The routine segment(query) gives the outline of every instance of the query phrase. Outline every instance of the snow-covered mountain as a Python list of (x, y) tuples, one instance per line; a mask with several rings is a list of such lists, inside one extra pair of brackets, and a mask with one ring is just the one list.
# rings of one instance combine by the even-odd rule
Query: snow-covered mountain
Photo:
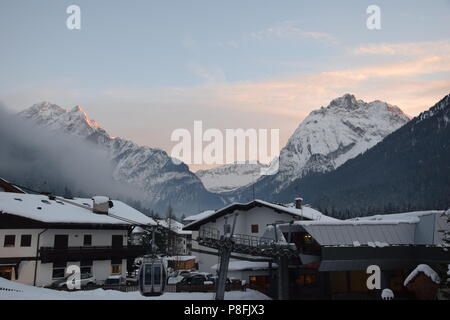
[(200, 210), (218, 207), (224, 203), (220, 197), (207, 191), (196, 175), (189, 170), (188, 166), (183, 163), (175, 164), (166, 152), (162, 150), (138, 145), (131, 141), (111, 136), (94, 120), (90, 119), (80, 106), (76, 106), (70, 111), (49, 102), (44, 102), (35, 105), (19, 113), (19, 115), (41, 126), (57, 132), (62, 132), (96, 144), (107, 151), (114, 167), (114, 178), (134, 187), (145, 195), (145, 205), (159, 210), (162, 214), (170, 203), (175, 213), (194, 213)]
[(210, 169), (206, 170), (200, 170), (196, 172), (197, 177), (202, 181), (206, 189), (212, 192), (222, 193), (223, 192), (229, 192), (256, 182), (261, 175), (261, 170), (269, 166), (259, 163), (234, 163), (232, 164), (228, 164)]
[(446, 209), (450, 207), (450, 101), (449, 94), (427, 111), (422, 113), (388, 136), (375, 146), (363, 154), (348, 161), (335, 170), (325, 174), (315, 175), (309, 175), (293, 182), (278, 195), (278, 201), (291, 199), (293, 194), (300, 194), (310, 203), (335, 217), (364, 216), (376, 214), (415, 211), (421, 211), (427, 209)]
[(162, 212), (170, 204), (176, 213), (194, 213), (203, 210), (217, 208), (229, 202), (251, 200), (254, 192), (258, 198), (273, 200), (294, 181), (312, 172), (326, 172), (334, 170), (346, 162), (369, 149), (409, 121), (409, 117), (397, 107), (381, 101), (366, 102), (356, 99), (353, 95), (347, 94), (330, 102), (328, 106), (312, 112), (299, 126), (281, 151), (279, 159), (279, 171), (275, 175), (259, 177), (261, 165), (241, 164), (232, 164), (193, 173), (189, 169), (185, 164), (175, 165), (165, 151), (144, 146), (139, 146), (128, 140), (112, 137), (95, 121), (89, 118), (81, 107), (77, 106), (70, 111), (48, 102), (37, 104), (19, 114), (20, 115), (54, 131), (63, 132), (90, 141), (107, 150), (114, 165), (114, 178), (133, 186), (145, 193), (148, 205)]
[(332, 100), (328, 106), (311, 112), (298, 127), (280, 154), (280, 168), (277, 179), (282, 187), (291, 181), (310, 172), (325, 172), (335, 169), (347, 161), (371, 148), (388, 135), (408, 122), (410, 118), (397, 107), (378, 100), (368, 103), (356, 99), (354, 95), (347, 94), (339, 98)]
[[(262, 198), (271, 197), (282, 191), (293, 181), (302, 177), (311, 172), (326, 172), (334, 170), (346, 162), (369, 149), (381, 141), (385, 137), (408, 122), (410, 118), (397, 107), (378, 100), (368, 103), (356, 99), (354, 95), (346, 94), (343, 96), (332, 100), (328, 106), (311, 112), (298, 127), (288, 141), (286, 146), (281, 150), (279, 160), (279, 170), (276, 175), (262, 177), (255, 185), (258, 197)], [(230, 195), (234, 199), (246, 199), (252, 191), (244, 187)]]

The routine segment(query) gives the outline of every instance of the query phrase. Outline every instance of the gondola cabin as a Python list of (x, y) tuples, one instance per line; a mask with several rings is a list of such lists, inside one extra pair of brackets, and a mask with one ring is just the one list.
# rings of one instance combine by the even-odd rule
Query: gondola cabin
[(160, 295), (164, 293), (167, 277), (167, 273), (165, 264), (163, 260), (159, 258), (145, 258), (140, 268), (139, 275), (139, 285), (141, 294), (145, 296)]

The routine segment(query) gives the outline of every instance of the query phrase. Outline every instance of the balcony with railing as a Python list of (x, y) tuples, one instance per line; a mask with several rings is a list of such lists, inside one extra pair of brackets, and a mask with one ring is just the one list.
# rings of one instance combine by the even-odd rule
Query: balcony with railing
[(199, 244), (211, 248), (220, 249), (225, 246), (232, 245), (232, 251), (236, 253), (248, 254), (258, 256), (274, 257), (283, 255), (296, 257), (298, 253), (297, 249), (294, 244), (290, 244), (278, 242), (273, 239), (243, 234), (234, 234), (231, 239), (227, 240), (225, 236), (220, 234), (220, 231), (214, 228), (202, 228), (199, 233), (199, 235), (197, 240)]
[(142, 246), (131, 245), (127, 246), (94, 246), (72, 247), (63, 248), (45, 247), (41, 247), (39, 251), (42, 263), (48, 263), (56, 261), (70, 261), (93, 260), (100, 260), (123, 259), (134, 258), (146, 254), (145, 250)]

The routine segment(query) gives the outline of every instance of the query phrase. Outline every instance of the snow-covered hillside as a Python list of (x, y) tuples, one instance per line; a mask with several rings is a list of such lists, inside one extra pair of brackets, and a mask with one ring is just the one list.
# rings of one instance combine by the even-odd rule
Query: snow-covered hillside
[(114, 179), (124, 182), (143, 192), (145, 199), (145, 205), (163, 212), (170, 203), (176, 213), (192, 213), (200, 209), (220, 206), (223, 202), (219, 197), (208, 192), (195, 174), (191, 172), (185, 164), (175, 164), (165, 151), (145, 146), (140, 146), (131, 141), (111, 136), (94, 120), (90, 119), (80, 106), (76, 106), (70, 111), (49, 102), (45, 102), (34, 105), (18, 114), (41, 126), (57, 132), (62, 132), (77, 137), (95, 144), (108, 152), (110, 159), (114, 166)]
[(249, 163), (235, 163), (221, 166), (206, 170), (200, 170), (195, 173), (200, 179), (208, 190), (212, 192), (229, 192), (256, 182), (261, 174), (261, 169), (268, 167), (264, 164), (258, 163), (253, 164)]

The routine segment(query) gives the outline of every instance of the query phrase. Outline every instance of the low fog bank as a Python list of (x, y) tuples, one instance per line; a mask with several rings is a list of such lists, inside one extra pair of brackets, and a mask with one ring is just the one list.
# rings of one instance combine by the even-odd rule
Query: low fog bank
[(105, 195), (115, 199), (120, 199), (135, 207), (140, 207), (140, 201), (144, 199), (142, 191), (135, 191), (129, 186), (115, 181), (112, 177), (113, 167), (106, 152), (87, 142), (62, 134), (56, 134), (48, 130), (41, 128), (9, 111), (4, 105), (0, 104), (0, 176), (16, 184), (27, 187), (40, 192), (50, 192), (56, 195), (82, 197), (91, 197), (95, 195)]

